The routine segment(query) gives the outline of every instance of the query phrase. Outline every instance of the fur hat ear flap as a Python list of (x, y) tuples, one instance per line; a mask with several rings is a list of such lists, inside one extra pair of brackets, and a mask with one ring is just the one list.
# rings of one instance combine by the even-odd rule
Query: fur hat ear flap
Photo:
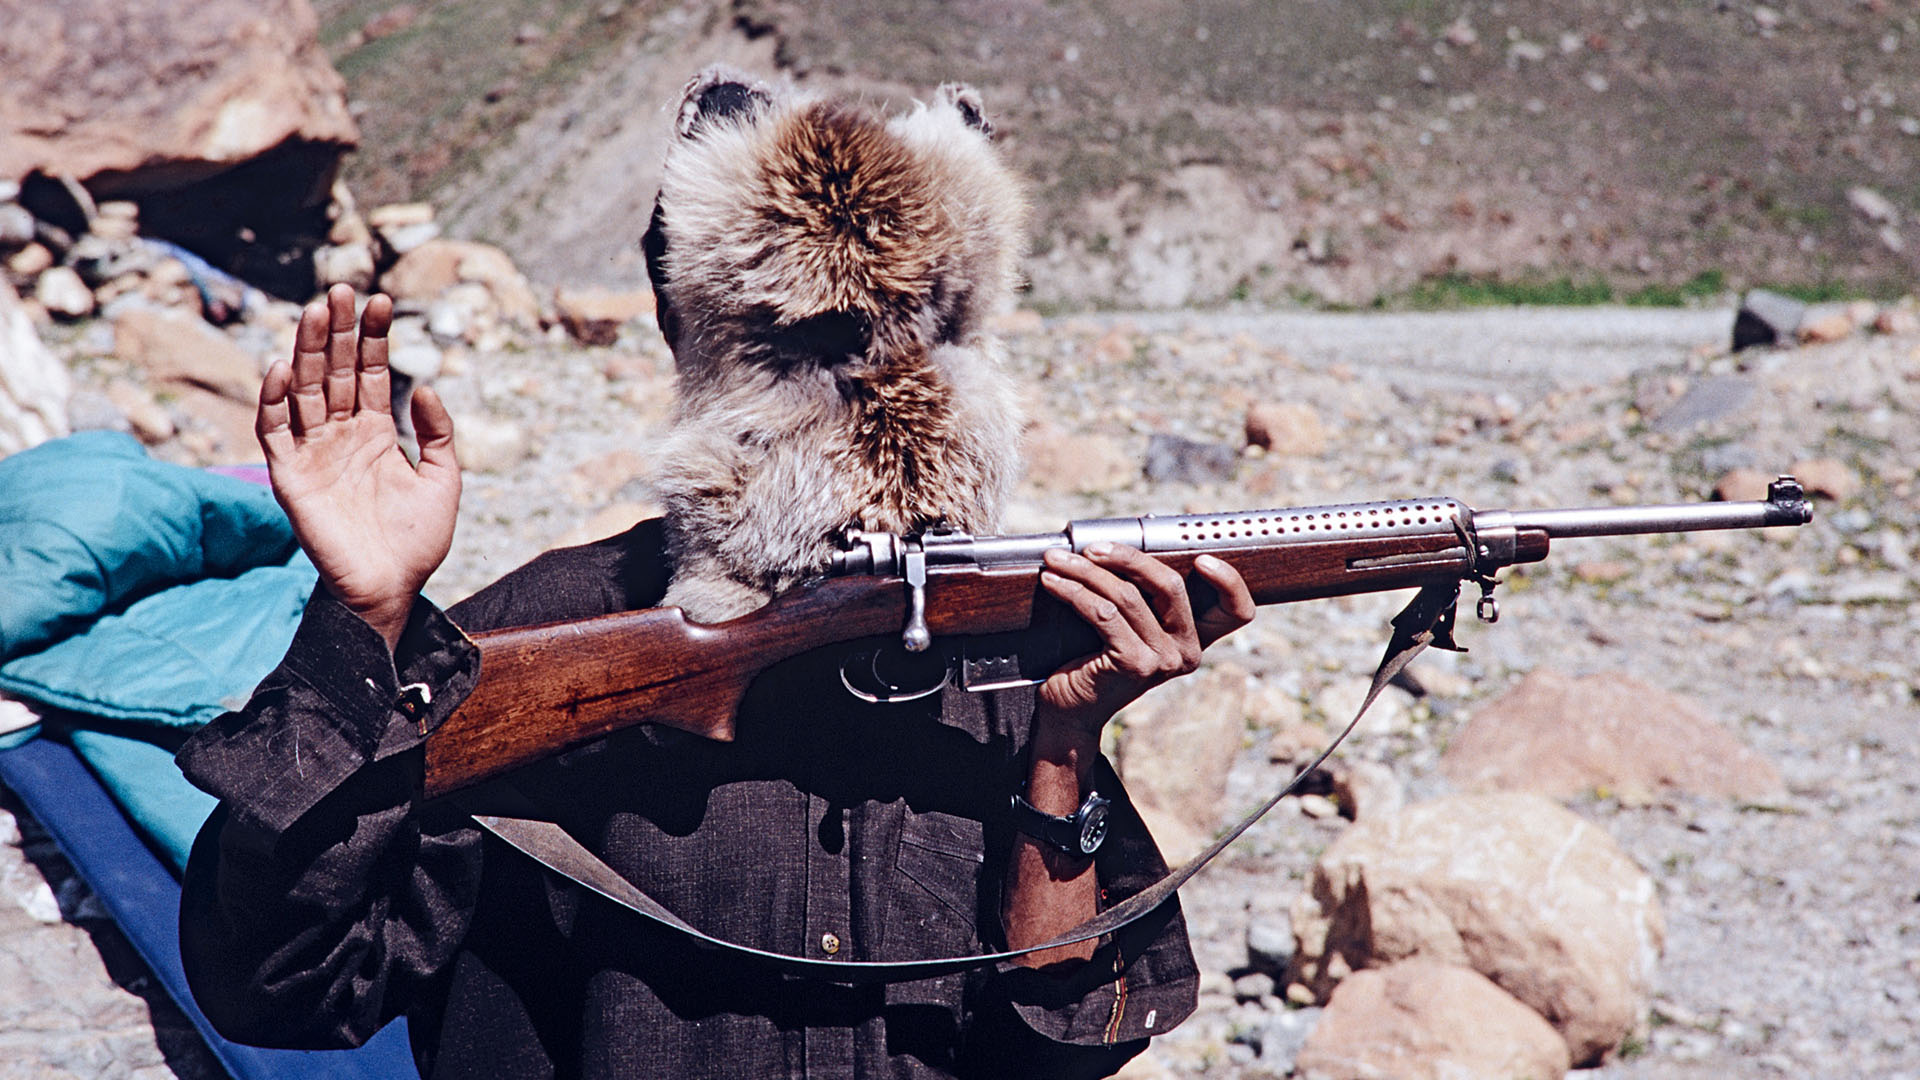
[(664, 225), (664, 215), (657, 197), (649, 227), (643, 237), (642, 246), (649, 278), (655, 295), (657, 323), (670, 349), (678, 349), (678, 317), (669, 297), (668, 282), (664, 262), (668, 241)]
[(977, 90), (970, 85), (959, 83), (946, 83), (937, 88), (940, 101), (955, 108), (965, 124), (990, 138), (993, 134), (994, 129), (984, 112), (981, 96)]
[(676, 122), (676, 132), (682, 138), (690, 138), (711, 122), (735, 118), (748, 121), (772, 102), (772, 93), (765, 85), (743, 73), (723, 65), (713, 65), (698, 73), (685, 87)]

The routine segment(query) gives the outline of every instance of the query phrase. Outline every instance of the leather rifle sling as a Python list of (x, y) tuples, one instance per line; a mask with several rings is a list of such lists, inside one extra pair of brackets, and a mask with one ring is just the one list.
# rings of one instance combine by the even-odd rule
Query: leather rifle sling
[(1388, 683), (1430, 643), (1453, 649), (1452, 625), (1461, 583), (1427, 585), (1393, 621), (1394, 632), (1358, 713), (1320, 755), (1264, 803), (1197, 856), (1150, 886), (1049, 941), (1020, 949), (910, 961), (838, 961), (776, 953), (717, 938), (694, 927), (615, 872), (555, 823), (494, 815), (474, 815), (474, 820), (501, 840), (548, 868), (630, 911), (690, 937), (703, 947), (752, 959), (784, 973), (848, 985), (911, 981), (955, 972), (1108, 935), (1148, 915), (1175, 895), (1176, 891), (1289, 794), (1347, 738)]

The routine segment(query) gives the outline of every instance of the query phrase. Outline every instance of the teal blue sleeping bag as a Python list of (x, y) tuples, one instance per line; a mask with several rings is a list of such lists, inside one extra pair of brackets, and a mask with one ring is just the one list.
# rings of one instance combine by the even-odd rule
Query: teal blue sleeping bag
[(179, 868), (213, 801), (186, 783), (172, 763), (171, 750), (184, 732), (242, 702), (285, 653), (316, 579), (270, 491), (259, 484), (152, 460), (136, 440), (115, 432), (86, 432), (0, 459), (0, 691), (61, 717), (74, 747)]

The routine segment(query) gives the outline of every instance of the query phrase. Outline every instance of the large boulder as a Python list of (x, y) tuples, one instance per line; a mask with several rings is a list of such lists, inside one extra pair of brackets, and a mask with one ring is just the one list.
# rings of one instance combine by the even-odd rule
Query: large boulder
[(1184, 862), (1206, 847), (1221, 822), (1228, 773), (1245, 740), (1250, 678), (1245, 670), (1222, 663), (1158, 688), (1125, 711), (1121, 718), (1117, 766), (1132, 799), (1166, 857), (1175, 864)]
[(10, 284), (0, 276), (0, 458), (68, 433), (67, 408), (72, 386), (68, 371), (40, 340), (34, 322)]
[(1562, 1080), (1571, 1065), (1566, 1043), (1538, 1014), (1478, 973), (1470, 969), (1428, 960), (1409, 960), (1379, 970), (1359, 971), (1340, 984), (1295, 1061), (1295, 1074), (1305, 1080), (1464, 1080), (1484, 1077), (1505, 1080)]
[(1664, 943), (1664, 925), (1652, 882), (1605, 833), (1547, 799), (1532, 795), (1455, 796), (1412, 807), (1398, 814), (1356, 824), (1322, 856), (1291, 912), (1297, 946), (1289, 978), (1323, 1001), (1351, 973), (1416, 957), (1472, 968), (1543, 1016), (1562, 1036), (1576, 1065), (1600, 1060), (1639, 1028), (1648, 1009), (1655, 966)]
[(134, 203), (141, 233), (178, 242), (219, 267), (279, 295), (304, 299), (313, 287), (311, 248), (327, 234), (326, 204), (343, 155), (358, 142), (343, 82), (317, 42), (317, 20), (306, 0), (63, 0), (0, 0), (0, 180), (22, 180), (21, 203), (44, 220), (76, 235), (92, 226), (92, 203), (109, 198)]
[(1783, 790), (1782, 777), (1769, 761), (1743, 745), (1691, 700), (1617, 673), (1574, 678), (1539, 669), (1478, 711), (1450, 744), (1441, 761), (1441, 771), (1460, 788), (1477, 791), (1525, 791), (1563, 799), (1604, 789), (1638, 801), (1674, 792), (1760, 800), (1777, 797)]
[(317, 19), (305, 0), (197, 0), (191, 3), (141, 0), (0, 0), (6, 34), (0, 49), (7, 75), (0, 83), (0, 177), (20, 178), (36, 172), (86, 181), (96, 194), (178, 187), (214, 175), (290, 142), (328, 145), (336, 154), (357, 142), (357, 131), (347, 109), (345, 86), (317, 42)]

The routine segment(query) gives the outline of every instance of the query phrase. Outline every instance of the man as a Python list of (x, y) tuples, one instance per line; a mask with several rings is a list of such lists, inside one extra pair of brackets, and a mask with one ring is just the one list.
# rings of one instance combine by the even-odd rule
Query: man
[[(419, 465), (398, 451), (388, 403), (388, 298), (372, 298), (356, 328), (352, 291), (341, 286), (303, 312), (293, 358), (267, 373), (256, 424), (277, 494), (320, 580), (289, 654), (244, 709), (212, 723), (179, 754), (188, 777), (223, 800), (197, 842), (184, 886), (181, 942), (197, 998), (218, 1027), (240, 1041), (311, 1047), (354, 1045), (404, 1013), (423, 1076), (1103, 1076), (1192, 1011), (1197, 978), (1176, 904), (1094, 948), (1091, 942), (921, 982), (855, 987), (795, 978), (695, 948), (673, 931), (645, 923), (484, 835), (460, 808), (419, 799), (420, 743), (473, 686), (478, 652), (462, 632), (652, 606), (668, 578), (657, 521), (592, 545), (548, 553), (442, 615), (418, 591), (449, 550), (460, 489), (450, 417), (429, 387), (414, 396)], [(1251, 620), (1254, 604), (1236, 572), (1214, 559), (1198, 566), (1222, 599), (1196, 618), (1180, 576), (1136, 550), (1050, 551), (1042, 586), (1099, 630), (1105, 649), (1070, 663), (1032, 692), (939, 695), (907, 704), (862, 704), (840, 690), (834, 656), (805, 656), (765, 672), (741, 707), (736, 742), (721, 744), (647, 726), (520, 771), (490, 794), (561, 824), (614, 868), (699, 928), (754, 947), (819, 958), (900, 960), (1040, 944), (1159, 877), (1165, 867), (1097, 748), (1104, 722), (1150, 687), (1196, 667), (1202, 647)], [(1094, 790), (1113, 799), (1111, 836), (1092, 859), (1021, 832), (1006, 806), (1019, 793), (1044, 816), (1072, 817)]]

